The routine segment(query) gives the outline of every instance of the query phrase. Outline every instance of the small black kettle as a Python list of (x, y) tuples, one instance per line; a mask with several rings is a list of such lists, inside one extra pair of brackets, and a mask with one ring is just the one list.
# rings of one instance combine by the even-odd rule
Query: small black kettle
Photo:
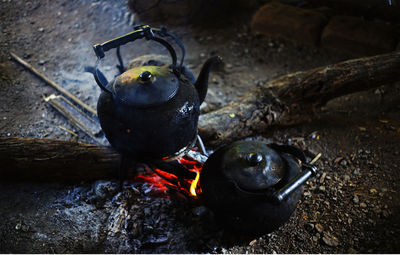
[[(294, 211), (301, 196), (302, 184), (312, 175), (316, 174), (316, 167), (307, 164), (305, 156), (301, 150), (293, 146), (272, 144), (267, 145), (263, 143), (254, 141), (238, 141), (219, 149), (211, 155), (205, 163), (200, 176), (200, 184), (203, 192), (202, 196), (206, 206), (213, 210), (217, 217), (218, 221), (230, 229), (246, 235), (270, 233), (286, 222)], [(302, 162), (300, 167), (298, 160)]]
[[(97, 44), (93, 46), (98, 59), (94, 73), (95, 79), (102, 91), (98, 100), (97, 111), (101, 126), (107, 139), (114, 148), (123, 155), (135, 160), (144, 161), (174, 158), (194, 145), (197, 137), (197, 125), (200, 112), (200, 105), (205, 98), (208, 86), (208, 77), (211, 68), (215, 63), (221, 61), (219, 57), (210, 58), (205, 63), (196, 81), (192, 73), (183, 65), (185, 50), (181, 42), (164, 28), (152, 28), (146, 25), (138, 27), (132, 32), (101, 44)], [(125, 70), (120, 53), (120, 45), (143, 38), (160, 43), (168, 50), (173, 61), (169, 65), (165, 56), (151, 55), (142, 56), (132, 61)], [(105, 56), (105, 52), (113, 48), (117, 48), (117, 55), (120, 63), (118, 67), (121, 73), (109, 83), (98, 68), (100, 60)], [(171, 37), (180, 48), (182, 57), (179, 65), (177, 65), (177, 54), (171, 45), (164, 37)]]

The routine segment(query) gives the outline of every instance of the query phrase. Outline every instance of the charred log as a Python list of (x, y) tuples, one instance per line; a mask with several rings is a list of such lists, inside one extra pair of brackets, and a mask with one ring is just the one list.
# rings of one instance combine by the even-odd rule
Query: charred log
[(199, 125), (199, 131), (202, 138), (210, 144), (216, 146), (248, 136), (263, 133), (269, 128), (276, 126), (286, 126), (299, 123), (311, 119), (316, 108), (321, 106), (333, 98), (352, 93), (365, 90), (387, 84), (392, 84), (400, 79), (400, 51), (387, 54), (345, 61), (335, 64), (306, 71), (289, 74), (278, 78), (267, 83), (260, 87), (253, 90), (234, 102), (218, 110), (200, 116)]
[(0, 171), (1, 180), (17, 180), (52, 181), (56, 180), (63, 181), (79, 181), (117, 178), (117, 170), (120, 160), (120, 156), (113, 150), (109, 147), (65, 141), (47, 139), (31, 138), (0, 138), (0, 160), (1, 164)]

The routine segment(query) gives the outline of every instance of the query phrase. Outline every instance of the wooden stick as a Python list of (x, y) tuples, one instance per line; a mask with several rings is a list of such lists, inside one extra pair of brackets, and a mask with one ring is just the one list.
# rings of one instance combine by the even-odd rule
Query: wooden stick
[(66, 128), (60, 125), (58, 127), (63, 130), (69, 133), (75, 137), (79, 137), (77, 136), (79, 135), (74, 132), (70, 130), (69, 130)]
[(101, 132), (101, 128), (97, 121), (96, 121), (81, 110), (64, 97), (60, 95), (58, 96), (53, 94), (47, 97), (43, 97), (46, 102), (48, 103), (60, 113), (74, 126), (82, 131), (90, 137), (97, 143), (103, 145), (102, 141), (101, 141), (95, 136)]
[(10, 54), (13, 58), (15, 60), (40, 78), (48, 84), (69, 98), (75, 103), (83, 108), (95, 116), (97, 116), (97, 112), (74, 95), (68, 91), (63, 88), (52, 80), (41, 73), (31, 65), (22, 59), (12, 52), (10, 52)]
[(319, 160), (319, 159), (322, 155), (322, 153), (318, 153), (318, 155), (312, 160), (311, 160), (309, 164), (312, 165), (317, 161)]

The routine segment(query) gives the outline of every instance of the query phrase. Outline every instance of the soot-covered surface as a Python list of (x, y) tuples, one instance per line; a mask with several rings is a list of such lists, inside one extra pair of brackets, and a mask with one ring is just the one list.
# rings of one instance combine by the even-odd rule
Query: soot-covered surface
[[(399, 180), (400, 141), (399, 86), (392, 86), (348, 96), (332, 101), (317, 114), (313, 122), (293, 127), (271, 131), (255, 139), (300, 145), (315, 154), (321, 152), (324, 156), (317, 162), (322, 173), (305, 185), (302, 199), (289, 222), (272, 234), (246, 237), (226, 231), (215, 222), (211, 213), (204, 208), (199, 200), (188, 200), (176, 195), (166, 196), (151, 190), (147, 184), (126, 182), (123, 192), (117, 192), (117, 181), (102, 181), (70, 184), (54, 183), (0, 183), (0, 252), (28, 253), (90, 253), (94, 252), (131, 253), (274, 253), (340, 253), (371, 252), (375, 253), (400, 252), (398, 240), (400, 235)], [(70, 140), (75, 138), (57, 126), (75, 129), (42, 100), (42, 94), (52, 94), (54, 90), (28, 73), (9, 58), (8, 51), (13, 51), (95, 108), (99, 91), (91, 75), (83, 72), (84, 66), (93, 64), (95, 60), (91, 45), (131, 31), (133, 18), (126, 7), (125, 1), (5, 1), (1, 1), (0, 74), (0, 136), (37, 137)], [(202, 111), (208, 111), (222, 106), (260, 84), (282, 74), (334, 63), (347, 58), (318, 49), (292, 45), (288, 43), (252, 35), (248, 29), (249, 15), (231, 17), (227, 24), (214, 27), (184, 26), (168, 28), (182, 39), (188, 52), (186, 64), (197, 73), (207, 56), (217, 54), (224, 58), (224, 66), (211, 76), (210, 89)], [(143, 41), (123, 49), (126, 60), (145, 53), (164, 53), (160, 47)], [(116, 58), (112, 55), (102, 66), (110, 78), (116, 73)], [(81, 134), (78, 140), (89, 143), (94, 142)]]

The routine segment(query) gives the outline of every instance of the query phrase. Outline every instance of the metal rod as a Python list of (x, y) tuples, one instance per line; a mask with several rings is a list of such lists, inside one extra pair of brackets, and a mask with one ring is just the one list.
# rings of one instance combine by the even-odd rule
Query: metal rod
[(275, 201), (280, 203), (281, 202), (291, 193), (297, 188), (302, 185), (305, 181), (307, 181), (310, 176), (312, 175), (311, 171), (306, 171), (299, 174), (286, 185), (273, 195)]
[(118, 69), (121, 74), (124, 72), (125, 72), (125, 68), (124, 66), (122, 57), (120, 53), (120, 46), (118, 46), (116, 50), (116, 53), (119, 63), (117, 66)]
[(40, 78), (47, 83), (66, 96), (70, 99), (75, 103), (83, 108), (90, 113), (95, 116), (97, 116), (97, 112), (74, 95), (68, 91), (63, 88), (52, 80), (41, 73), (31, 65), (25, 61), (23, 60), (15, 54), (11, 52), (10, 53), (10, 54), (13, 58), (15, 60)]
[(303, 164), (303, 168), (307, 169), (306, 170), (300, 173), (295, 177), (288, 182), (287, 184), (272, 195), (274, 200), (278, 203), (282, 202), (285, 198), (309, 179), (312, 175), (316, 175), (317, 171), (317, 167), (307, 164)]
[(200, 150), (201, 153), (205, 155), (204, 156), (208, 157), (209, 156), (207, 152), (203, 142), (200, 136), (201, 135), (197, 135), (197, 140)]

